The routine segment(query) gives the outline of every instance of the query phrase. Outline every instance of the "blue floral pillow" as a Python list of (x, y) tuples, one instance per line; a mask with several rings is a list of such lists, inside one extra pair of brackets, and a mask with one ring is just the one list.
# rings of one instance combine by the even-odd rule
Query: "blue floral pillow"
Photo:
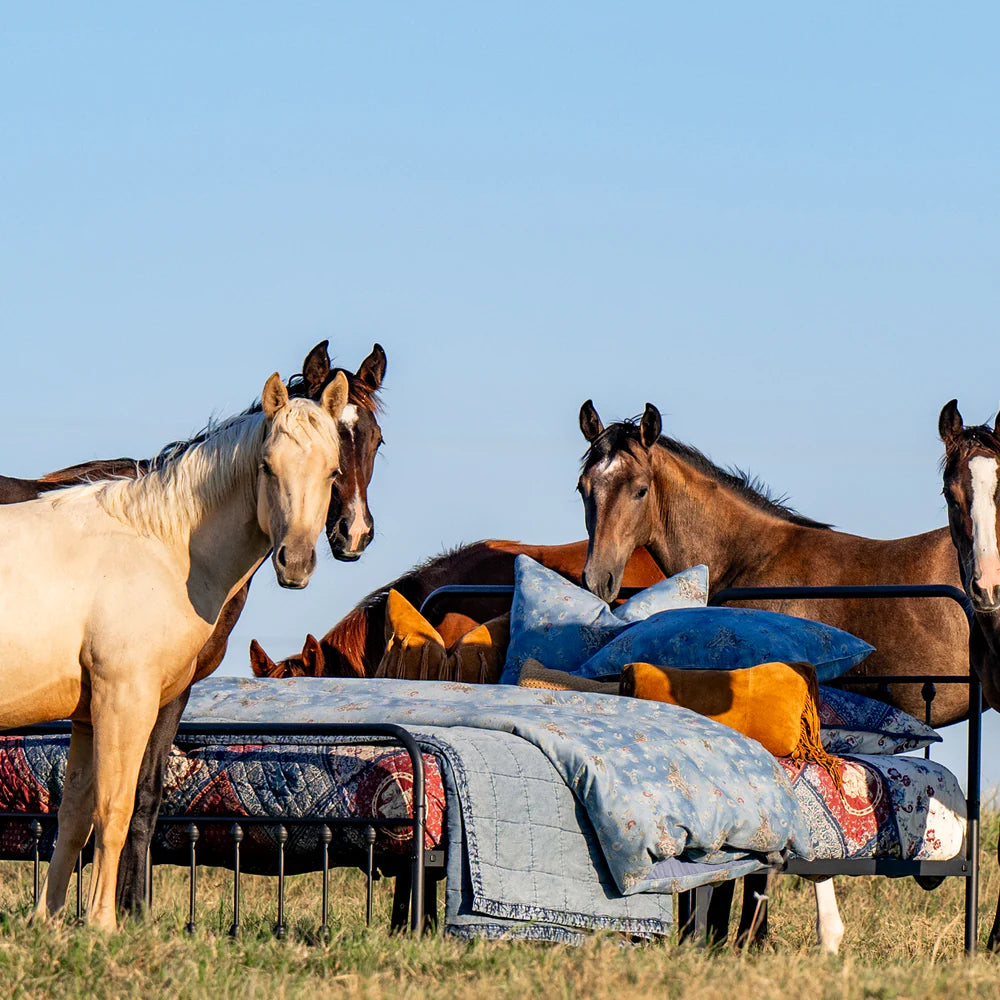
[(719, 607), (705, 607), (655, 615), (628, 628), (596, 652), (574, 672), (584, 677), (602, 677), (618, 675), (627, 663), (644, 662), (677, 668), (736, 669), (771, 661), (808, 662), (815, 666), (820, 682), (835, 678), (859, 663), (873, 651), (873, 647), (849, 633), (821, 623), (768, 611)]
[(574, 671), (595, 652), (629, 626), (654, 614), (672, 609), (705, 608), (708, 591), (708, 568), (703, 565), (691, 568), (641, 591), (613, 611), (604, 601), (527, 556), (519, 555), (515, 562), (515, 579), (510, 622), (510, 641), (500, 683), (516, 684), (525, 661), (531, 657), (551, 669)]
[(834, 755), (855, 754), (896, 754), (921, 749), (934, 742), (940, 742), (942, 738), (934, 729), (899, 709), (856, 692), (823, 686), (820, 690), (819, 714), (821, 725), (821, 739), (825, 749)]

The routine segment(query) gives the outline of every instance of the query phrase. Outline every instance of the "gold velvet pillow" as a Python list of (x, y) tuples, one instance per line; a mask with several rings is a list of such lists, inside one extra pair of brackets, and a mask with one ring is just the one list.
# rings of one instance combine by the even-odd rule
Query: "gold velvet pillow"
[(817, 763), (828, 771), (840, 788), (839, 762), (822, 748), (818, 710), (819, 697), (815, 669), (812, 664), (772, 662), (732, 671), (679, 669), (636, 662), (625, 666), (620, 681), (620, 693), (686, 707), (732, 728), (758, 741), (773, 755)]
[(537, 660), (528, 658), (524, 663), (518, 681), (518, 686), (540, 689), (567, 691), (593, 692), (618, 695), (619, 691), (618, 681), (603, 682), (570, 674), (565, 671), (546, 668)]
[(475, 627), (447, 649), (440, 635), (409, 601), (395, 590), (390, 590), (386, 607), (386, 650), (375, 674), (376, 678), (395, 678), (413, 680), (445, 680), (469, 683), (496, 683), (501, 672), (509, 639), (509, 614)]

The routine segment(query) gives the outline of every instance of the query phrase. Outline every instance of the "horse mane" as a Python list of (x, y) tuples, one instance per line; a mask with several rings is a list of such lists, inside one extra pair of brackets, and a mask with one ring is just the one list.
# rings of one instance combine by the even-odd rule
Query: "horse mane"
[(313, 404), (296, 398), (280, 409), (271, 422), (270, 429), (261, 411), (247, 412), (210, 427), (200, 440), (188, 442), (173, 450), (169, 447), (152, 461), (148, 472), (136, 479), (122, 478), (68, 488), (60, 492), (58, 503), (86, 495), (97, 497), (98, 502), (107, 512), (140, 532), (166, 539), (178, 538), (184, 527), (197, 523), (203, 512), (217, 506), (235, 489), (241, 489), (250, 497), (257, 473), (261, 448), (268, 433), (294, 432), (295, 428), (310, 425), (323, 433), (331, 433), (333, 448), (340, 444), (324, 422), (317, 422)]
[[(790, 506), (786, 495), (775, 496), (763, 480), (737, 467), (724, 468), (717, 465), (702, 452), (692, 446), (661, 434), (657, 440), (657, 444), (729, 490), (756, 508), (791, 523), (801, 526), (830, 531), (832, 525), (806, 517)], [(609, 458), (621, 451), (627, 451), (633, 443), (640, 441), (638, 418), (609, 425), (595, 438), (582, 460), (585, 467), (599, 460)]]
[(939, 470), (943, 472), (950, 458), (955, 452), (965, 450), (974, 447), (980, 447), (994, 453), (1000, 452), (1000, 439), (994, 429), (987, 424), (964, 426), (957, 441), (951, 448), (947, 448), (939, 463)]

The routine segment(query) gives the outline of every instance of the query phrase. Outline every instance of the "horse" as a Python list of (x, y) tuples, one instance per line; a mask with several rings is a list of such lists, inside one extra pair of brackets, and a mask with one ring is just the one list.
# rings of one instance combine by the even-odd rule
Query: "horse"
[(324, 391), (319, 403), (292, 398), (276, 372), (265, 382), (261, 412), (242, 415), (214, 428), (195, 444), (176, 450), (144, 476), (68, 487), (33, 500), (0, 507), (0, 583), (7, 598), (0, 610), (0, 677), (6, 693), (0, 711), (0, 731), (68, 717), (73, 724), (54, 855), (33, 917), (48, 921), (61, 911), (76, 858), (94, 829), (95, 847), (87, 910), (88, 923), (108, 931), (117, 926), (115, 899), (119, 857), (128, 829), (142, 756), (159, 711), (198, 678), (198, 657), (226, 604), (248, 581), (269, 553), (278, 584), (289, 589), (305, 588), (316, 565), (315, 545), (326, 519), (331, 481), (340, 469), (337, 420), (348, 399), (347, 379), (339, 375)]
[[(356, 372), (330, 366), (326, 339), (311, 349), (302, 366), (302, 374), (289, 380), (290, 396), (318, 399), (328, 384), (341, 373), (348, 381), (348, 401), (340, 418), (340, 473), (332, 484), (325, 529), (333, 556), (340, 561), (355, 561), (374, 536), (373, 523), (367, 500), (367, 488), (382, 438), (377, 418), (380, 408), (378, 396), (387, 366), (384, 349), (377, 343)], [(162, 797), (164, 769), (189, 693), (189, 688), (160, 710), (143, 758), (134, 809), (119, 865), (117, 903), (120, 912), (139, 912), (145, 900), (148, 850)], [(0, 477), (0, 503), (19, 502), (71, 484), (104, 479), (145, 475), (153, 462), (128, 458), (86, 462), (50, 473), (36, 481)], [(206, 676), (217, 668), (226, 653), (229, 638), (248, 598), (249, 582), (225, 606), (213, 632), (198, 656), (198, 676)], [(363, 523), (367, 530), (350, 533), (342, 528), (346, 524)], [(259, 403), (246, 412), (260, 409)]]
[[(513, 586), (516, 555), (525, 554), (580, 586), (587, 550), (586, 540), (560, 545), (532, 545), (510, 540), (488, 539), (458, 547), (428, 560), (365, 597), (319, 640), (309, 633), (299, 654), (274, 662), (255, 639), (250, 644), (250, 664), (255, 676), (275, 678), (301, 676), (373, 677), (386, 649), (385, 626), (386, 603), (389, 591), (394, 588), (418, 608), (432, 591), (445, 584), (498, 584)], [(462, 612), (450, 611), (433, 623), (448, 646), (473, 627), (510, 610), (511, 597), (481, 596), (466, 602)], [(664, 578), (646, 551), (639, 549), (630, 560), (625, 573), (625, 586), (644, 588)]]
[[(644, 546), (665, 576), (702, 562), (710, 568), (710, 592), (738, 586), (874, 584), (961, 584), (948, 528), (896, 540), (875, 540), (833, 530), (831, 526), (810, 519), (771, 497), (763, 486), (739, 471), (720, 468), (695, 448), (662, 435), (662, 421), (658, 409), (648, 402), (640, 419), (603, 425), (591, 399), (582, 404), (578, 422), (588, 446), (577, 487), (583, 502), (589, 542), (583, 585), (607, 601), (615, 598), (621, 585), (623, 568), (634, 550)], [(970, 637), (966, 615), (951, 602), (890, 601), (875, 608), (872, 602), (845, 600), (742, 603), (828, 623), (867, 640), (877, 650), (850, 673), (867, 677), (910, 674), (915, 662), (926, 673), (965, 674), (970, 668)], [(818, 935), (825, 950), (836, 952), (844, 930), (832, 899), (832, 884), (817, 883)], [(934, 700), (932, 723), (939, 727), (965, 719), (969, 710), (968, 693), (956, 685), (943, 685), (944, 693)], [(978, 652), (976, 636), (972, 636), (972, 663), (983, 682), (984, 695), (993, 707), (1000, 707), (997, 661)], [(888, 701), (911, 714), (922, 715), (923, 699), (910, 685), (890, 685)], [(743, 926), (751, 926), (749, 893), (745, 892)]]
[[(972, 633), (973, 660), (978, 664), (988, 660), (1000, 663), (1000, 547), (997, 540), (1000, 493), (998, 474), (1000, 467), (1000, 414), (992, 427), (981, 425), (965, 427), (956, 399), (944, 405), (939, 418), (939, 434), (946, 448), (942, 464), (943, 492), (948, 509), (950, 534), (955, 549), (962, 585), (972, 604), (977, 628)], [(987, 699), (996, 705), (995, 675), (978, 667)], [(999, 908), (987, 941), (990, 951), (1000, 950), (1000, 912)], [(986, 693), (987, 683), (993, 687), (992, 696)]]

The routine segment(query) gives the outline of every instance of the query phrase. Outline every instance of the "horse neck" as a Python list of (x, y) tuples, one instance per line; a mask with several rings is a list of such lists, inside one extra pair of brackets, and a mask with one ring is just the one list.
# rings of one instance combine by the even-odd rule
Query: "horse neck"
[(137, 480), (121, 480), (90, 487), (107, 512), (133, 526), (138, 532), (157, 537), (166, 545), (182, 553), (209, 578), (230, 591), (238, 590), (261, 562), (270, 548), (270, 541), (258, 525), (256, 509), (256, 481), (259, 458), (266, 431), (262, 413), (242, 417)]
[(704, 564), (709, 567), (712, 591), (739, 584), (746, 574), (759, 575), (760, 568), (781, 548), (787, 545), (792, 534), (801, 528), (757, 507), (659, 445), (651, 452), (659, 507), (646, 548), (667, 577), (693, 565)]

